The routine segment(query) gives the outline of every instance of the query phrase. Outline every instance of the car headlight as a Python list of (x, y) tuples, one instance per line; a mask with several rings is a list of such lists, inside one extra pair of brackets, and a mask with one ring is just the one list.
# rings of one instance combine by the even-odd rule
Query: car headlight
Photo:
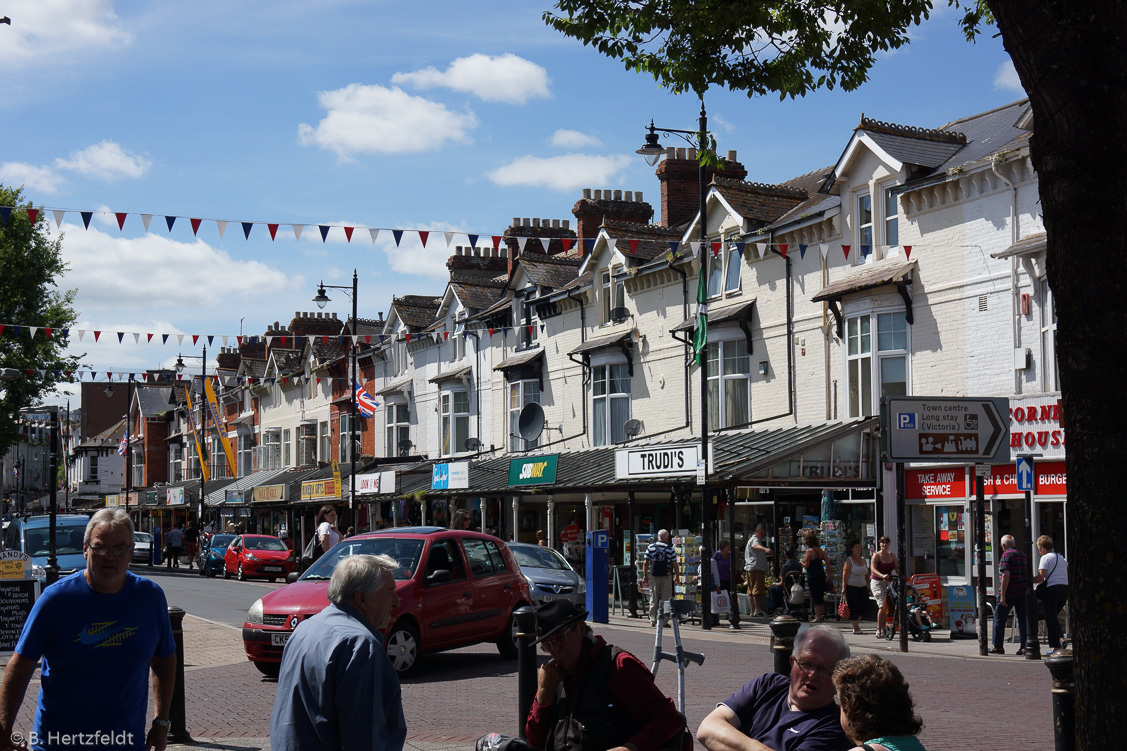
[(258, 599), (250, 608), (247, 615), (247, 623), (260, 625), (264, 624), (264, 611), (262, 599)]
[(245, 555), (245, 559), (251, 561), (257, 561), (258, 559), (254, 554), (248, 553)]
[(529, 586), (530, 590), (536, 591), (538, 588), (535, 582), (528, 576), (524, 574), (524, 578), (525, 578)]
[(577, 594), (585, 594), (587, 588), (586, 585), (585, 579), (579, 578), (576, 590)]

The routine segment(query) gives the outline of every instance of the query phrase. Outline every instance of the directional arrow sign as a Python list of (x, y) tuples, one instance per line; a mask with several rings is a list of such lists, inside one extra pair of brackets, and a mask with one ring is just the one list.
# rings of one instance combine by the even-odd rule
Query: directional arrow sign
[(1026, 456), (1017, 458), (1016, 471), (1017, 490), (1024, 492), (1035, 492), (1034, 473), (1034, 464), (1033, 457)]
[(1008, 400), (1004, 398), (901, 397), (884, 397), (881, 406), (883, 449), (891, 461), (943, 461), (1004, 463), (1009, 461), (1009, 433)]

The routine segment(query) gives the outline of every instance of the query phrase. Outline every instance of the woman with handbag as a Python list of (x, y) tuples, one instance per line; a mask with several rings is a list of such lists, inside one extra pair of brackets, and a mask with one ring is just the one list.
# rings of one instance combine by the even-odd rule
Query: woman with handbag
[(842, 578), (845, 591), (844, 607), (839, 606), (839, 616), (851, 620), (854, 634), (862, 634), (859, 622), (866, 608), (869, 595), (868, 583), (870, 575), (867, 563), (861, 554), (862, 546), (860, 540), (852, 539), (846, 544), (850, 554), (844, 562)]
[(872, 556), (870, 564), (870, 589), (874, 598), (878, 604), (877, 627), (876, 638), (884, 638), (884, 632), (889, 612), (887, 595), (889, 583), (896, 574), (898, 563), (896, 555), (890, 551), (891, 539), (883, 535), (879, 540), (879, 550)]
[(820, 623), (824, 621), (825, 599), (826, 592), (833, 592), (833, 583), (825, 564), (828, 563), (828, 557), (820, 545), (819, 533), (812, 531), (806, 535), (805, 541), (808, 547), (802, 563), (806, 573), (806, 579), (810, 592), (811, 602), (814, 612), (813, 623)]
[(1052, 650), (1060, 649), (1062, 634), (1057, 615), (1068, 600), (1068, 562), (1058, 553), (1053, 552), (1054, 544), (1052, 538), (1046, 535), (1041, 535), (1036, 542), (1041, 557), (1038, 566), (1039, 572), (1033, 579), (1033, 584), (1038, 585), (1035, 590), (1036, 597), (1044, 602), (1045, 618), (1049, 645)]

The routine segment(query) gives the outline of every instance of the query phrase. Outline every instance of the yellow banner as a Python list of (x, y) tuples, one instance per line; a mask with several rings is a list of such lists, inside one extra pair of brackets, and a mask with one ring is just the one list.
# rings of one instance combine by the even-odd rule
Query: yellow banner
[(339, 487), (332, 478), (327, 478), (318, 480), (304, 481), (301, 487), (301, 496), (302, 500), (329, 498), (338, 499), (339, 495), (338, 489)]
[(339, 489), (343, 492), (343, 489), (339, 461), (333, 458), (332, 464), (333, 478), (335, 483), (335, 487)]
[(217, 434), (219, 437), (227, 459), (231, 478), (238, 477), (235, 454), (223, 426), (223, 422), (220, 418), (219, 408), (213, 386), (210, 378), (204, 378), (204, 388), (209, 408)]
[(207, 458), (201, 445), (201, 438), (198, 431), (192, 406), (190, 392), (190, 388), (185, 387), (185, 393), (188, 412), (188, 417), (190, 429), (192, 437), (200, 463), (202, 479), (204, 483), (209, 482), (209, 470)]

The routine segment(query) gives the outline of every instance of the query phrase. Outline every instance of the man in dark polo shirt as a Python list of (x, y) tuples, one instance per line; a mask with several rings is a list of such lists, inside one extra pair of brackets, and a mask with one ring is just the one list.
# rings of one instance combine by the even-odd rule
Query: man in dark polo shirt
[(773, 673), (762, 675), (746, 684), (716, 707), (701, 723), (696, 738), (709, 751), (847, 751), (855, 746), (845, 736), (840, 723), (840, 709), (834, 702), (835, 690), (831, 676), (836, 663), (849, 656), (849, 649), (839, 631), (829, 626), (817, 625), (803, 630), (796, 639), (789, 677)]
[(1027, 555), (1017, 548), (1013, 536), (1006, 534), (1001, 539), (1003, 553), (999, 562), (999, 569), (1001, 578), (998, 588), (999, 595), (993, 617), (993, 648), (989, 651), (993, 654), (1004, 654), (1003, 641), (1006, 621), (1011, 608), (1015, 610), (1019, 628), (1021, 646), (1016, 651), (1017, 655), (1024, 655), (1027, 633), (1026, 610), (1027, 604), (1026, 600), (1029, 581), (1029, 564)]

